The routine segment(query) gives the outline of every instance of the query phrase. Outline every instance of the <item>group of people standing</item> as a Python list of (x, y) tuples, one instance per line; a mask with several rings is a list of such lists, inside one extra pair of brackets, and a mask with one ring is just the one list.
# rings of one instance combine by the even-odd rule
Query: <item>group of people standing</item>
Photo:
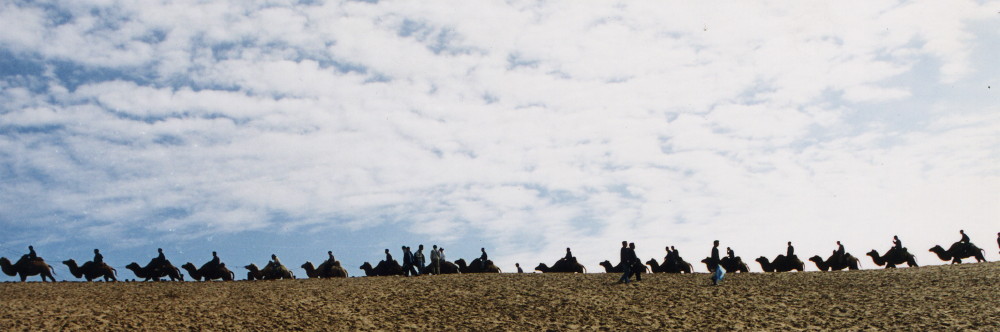
[[(421, 243), (415, 253), (409, 246), (402, 246), (403, 256), (402, 269), (405, 276), (419, 276), (423, 270), (433, 274), (440, 274), (440, 266), (442, 261), (445, 261), (445, 251), (443, 247), (439, 248), (437, 245), (433, 245), (429, 253), (430, 259), (430, 265), (427, 265), (427, 260), (424, 251), (424, 245)], [(389, 249), (385, 249), (385, 262), (393, 262), (394, 260)], [(485, 249), (483, 249), (483, 254), (485, 257)]]

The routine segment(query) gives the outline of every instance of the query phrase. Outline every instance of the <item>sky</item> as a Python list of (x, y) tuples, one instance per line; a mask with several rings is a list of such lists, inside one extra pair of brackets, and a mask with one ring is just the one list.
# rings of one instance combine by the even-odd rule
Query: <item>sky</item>
[(829, 255), (839, 240), (870, 269), (867, 250), (888, 250), (897, 234), (921, 264), (944, 264), (926, 249), (958, 241), (962, 228), (996, 261), (995, 233), (1000, 231), (1000, 21), (999, 1), (743, 1), (736, 3), (661, 1), (48, 1), (0, 0), (0, 228), (0, 256), (19, 257), (31, 245), (55, 267), (60, 279), (72, 279), (61, 260), (90, 261), (94, 247), (128, 279), (127, 262), (147, 263), (160, 247), (175, 264), (208, 262), (214, 249), (230, 267), (265, 263), (273, 252), (302, 277), (301, 263), (322, 261), (330, 249), (354, 276), (363, 261), (377, 262), (386, 247), (399, 259), (401, 245), (441, 245), (449, 260), (478, 257), (483, 247), (505, 272), (556, 261), (569, 248), (592, 273), (604, 259), (616, 261), (621, 240), (636, 242), (639, 257), (662, 259), (669, 244), (695, 264), (709, 254), (714, 239), (748, 260), (782, 254), (791, 240), (799, 256)]

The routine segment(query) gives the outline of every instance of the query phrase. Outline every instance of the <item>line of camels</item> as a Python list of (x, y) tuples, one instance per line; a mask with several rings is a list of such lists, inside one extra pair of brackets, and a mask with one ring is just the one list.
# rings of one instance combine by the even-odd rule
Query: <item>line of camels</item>
[[(235, 273), (227, 268), (225, 264), (214, 261), (206, 263), (199, 267), (189, 262), (178, 268), (165, 259), (155, 258), (143, 267), (133, 261), (125, 267), (133, 272), (137, 278), (147, 281), (168, 278), (173, 281), (184, 281), (183, 269), (193, 279), (199, 281), (219, 280), (228, 281), (235, 280)], [(53, 267), (39, 257), (32, 258), (26, 254), (14, 264), (5, 257), (0, 257), (0, 269), (9, 276), (19, 276), (22, 282), (31, 276), (40, 276), (43, 281), (55, 281)], [(441, 261), (439, 267), (435, 268), (433, 262), (417, 270), (422, 274), (500, 273), (501, 269), (488, 259), (483, 265), (478, 258), (468, 263), (462, 258), (453, 262)], [(100, 278), (106, 281), (117, 281), (117, 270), (103, 262), (98, 264), (91, 261), (79, 265), (72, 258), (63, 262), (74, 277), (93, 281)], [(946, 250), (938, 244), (929, 250), (943, 260), (958, 264), (964, 259), (972, 257), (979, 262), (985, 262), (984, 250), (969, 242), (956, 242)], [(655, 258), (647, 261), (644, 266), (637, 261), (631, 270), (646, 273), (693, 273), (692, 265), (677, 255), (668, 255), (661, 265)], [(915, 257), (904, 248), (894, 247), (881, 256), (875, 249), (867, 253), (876, 265), (894, 269), (897, 265), (918, 266)], [(300, 266), (309, 278), (345, 278), (349, 276), (348, 271), (330, 254), (330, 258), (317, 266), (308, 261)], [(247, 270), (247, 280), (295, 279), (294, 273), (282, 264), (271, 261), (262, 269), (253, 263), (243, 267)], [(841, 256), (835, 253), (825, 260), (817, 255), (808, 259), (822, 271), (857, 270), (861, 267), (860, 260), (848, 252)], [(795, 256), (778, 255), (773, 261), (763, 256), (756, 259), (764, 272), (804, 271), (805, 264)], [(374, 266), (367, 262), (359, 267), (368, 276), (378, 276), (407, 275), (403, 268), (396, 260), (387, 261), (383, 260)], [(551, 266), (541, 262), (534, 270), (542, 272), (586, 273), (586, 268), (573, 257), (563, 257)], [(750, 269), (740, 256), (725, 256), (717, 263), (727, 271), (747, 273)], [(599, 264), (608, 273), (620, 273), (624, 270), (620, 263), (616, 266), (606, 259)], [(701, 261), (713, 272), (714, 263), (710, 257)]]

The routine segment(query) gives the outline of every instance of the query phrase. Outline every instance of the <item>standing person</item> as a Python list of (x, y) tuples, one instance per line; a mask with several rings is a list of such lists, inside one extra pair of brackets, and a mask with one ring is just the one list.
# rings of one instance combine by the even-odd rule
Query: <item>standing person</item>
[(409, 247), (405, 246), (402, 247), (403, 253), (403, 264), (402, 268), (405, 276), (414, 276), (419, 275), (418, 271), (415, 271), (413, 263), (413, 256), (411, 251)]
[(485, 250), (485, 248), (481, 248), (481, 255), (479, 259), (480, 261), (479, 271), (485, 271), (486, 263), (487, 259), (488, 261), (488, 256)]
[(523, 271), (519, 264), (520, 263), (516, 263), (515, 265), (517, 269), (517, 273), (523, 273)]
[(719, 265), (720, 261), (719, 250), (718, 251), (719, 244), (719, 240), (715, 240), (713, 247), (711, 251), (711, 255), (709, 265), (709, 271), (715, 271)]
[(636, 281), (641, 281), (641, 275), (644, 271), (640, 269), (638, 265), (642, 262), (637, 256), (635, 250), (635, 246), (634, 242), (629, 244), (629, 250), (631, 257), (632, 262), (631, 273), (636, 277)]
[(627, 241), (622, 241), (622, 247), (620, 250), (620, 265), (623, 269), (623, 273), (618, 282), (628, 284), (630, 278), (631, 272), (631, 268), (632, 264), (631, 257)]
[(98, 249), (94, 249), (94, 256), (93, 263), (98, 266), (100, 266), (102, 263), (103, 265), (103, 256), (99, 251)]
[[(440, 247), (439, 250), (439, 261), (444, 262), (446, 262), (446, 258), (445, 251), (443, 247)], [(439, 268), (440, 270), (440, 267)]]
[(960, 243), (964, 243), (966, 244), (970, 243), (970, 239), (964, 232), (964, 230), (960, 230), (961, 238)]
[(440, 275), (440, 260), (439, 251), (437, 245), (433, 245), (430, 253), (431, 265), (431, 272), (436, 275)]
[(425, 264), (425, 257), (423, 253), (424, 245), (420, 244), (417, 251), (414, 255), (414, 260), (416, 265), (419, 272), (424, 272)]

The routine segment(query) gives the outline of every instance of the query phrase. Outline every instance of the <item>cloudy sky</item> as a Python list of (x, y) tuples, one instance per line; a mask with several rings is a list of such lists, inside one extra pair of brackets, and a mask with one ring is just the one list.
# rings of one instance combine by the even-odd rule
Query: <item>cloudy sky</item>
[[(0, 255), (11, 257), (25, 253), (30, 243), (53, 264), (64, 259), (90, 260), (92, 248), (101, 248), (111, 265), (148, 261), (160, 246), (175, 263), (208, 261), (214, 249), (231, 265), (263, 264), (273, 252), (290, 265), (320, 261), (330, 249), (357, 275), (362, 261), (378, 261), (384, 248), (437, 244), (445, 247), (449, 259), (474, 258), (483, 246), (506, 272), (518, 261), (527, 269), (560, 258), (568, 246), (594, 272), (600, 260), (616, 258), (621, 239), (637, 242), (639, 256), (663, 258), (665, 245), (675, 245), (690, 262), (706, 257), (715, 238), (747, 259), (784, 253), (785, 241), (793, 241), (800, 256), (828, 255), (839, 239), (858, 257), (871, 249), (886, 250), (897, 234), (924, 265), (942, 263), (925, 251), (933, 245), (955, 242), (963, 228), (996, 260), (995, 233), (1000, 231), (1000, 20), (1000, 1), (946, 1), (742, 2), (717, 5), (658, 1), (148, 1), (4, 1), (0, 2), (0, 216)], [(56, 273), (70, 277), (60, 263)]]

